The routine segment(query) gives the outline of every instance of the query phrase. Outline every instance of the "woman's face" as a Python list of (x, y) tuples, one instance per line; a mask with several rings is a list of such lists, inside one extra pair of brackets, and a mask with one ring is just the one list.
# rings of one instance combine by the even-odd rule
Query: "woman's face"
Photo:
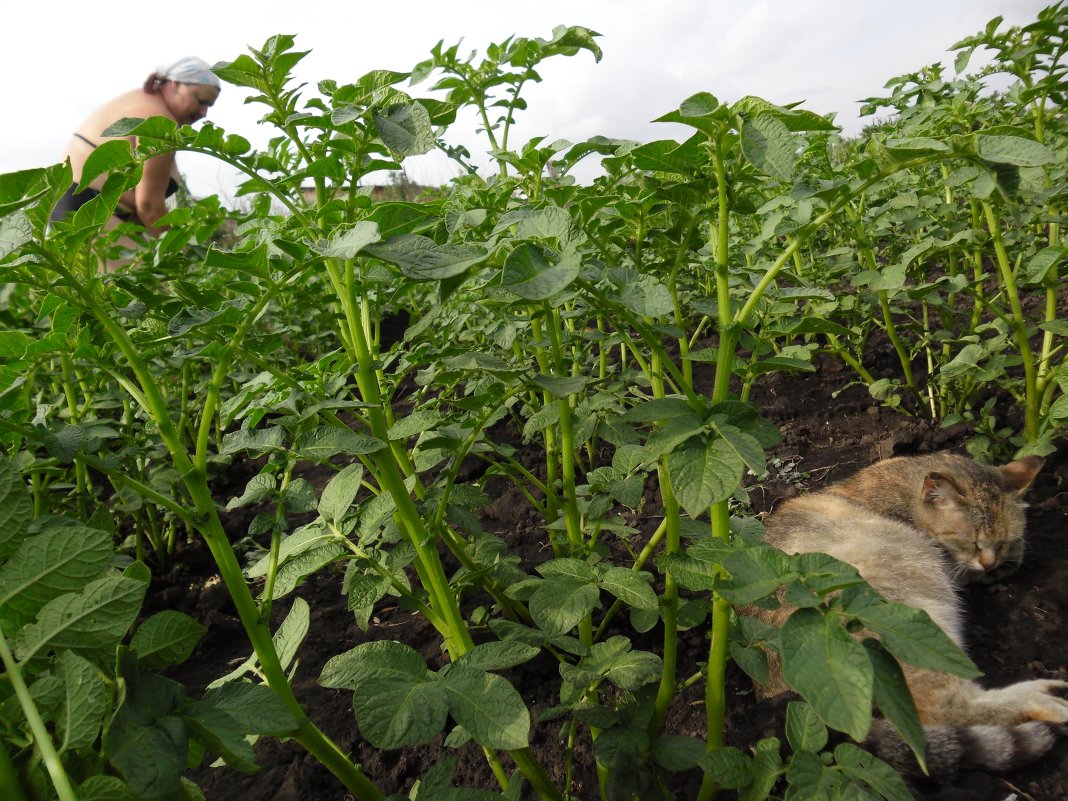
[(213, 86), (196, 84), (188, 84), (177, 82), (169, 82), (172, 89), (167, 98), (167, 104), (179, 124), (191, 124), (205, 117), (209, 108), (213, 105), (219, 94), (219, 89)]

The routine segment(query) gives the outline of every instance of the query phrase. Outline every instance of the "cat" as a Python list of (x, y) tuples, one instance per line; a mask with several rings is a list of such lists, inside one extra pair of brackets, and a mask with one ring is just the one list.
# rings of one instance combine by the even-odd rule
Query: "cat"
[[(765, 542), (788, 553), (823, 552), (849, 563), (885, 598), (922, 609), (959, 647), (964, 645), (963, 613), (957, 589), (960, 584), (991, 579), (1018, 565), (1024, 554), (1025, 493), (1045, 461), (1028, 456), (999, 467), (989, 467), (955, 454), (887, 458), (821, 491), (786, 500), (765, 519)], [(977, 683), (943, 673), (901, 665), (927, 734), (926, 759), (931, 776), (944, 777), (970, 766), (996, 772), (1034, 761), (1049, 750), (1068, 720), (1068, 702), (1056, 694), (1068, 690), (1068, 682), (1053, 680), (1024, 681), (999, 689), (985, 689)], [(865, 745), (904, 774), (918, 775), (918, 765), (889, 723), (876, 719)], [(742, 611), (780, 626), (794, 610), (784, 604), (775, 610), (751, 608)], [(772, 675), (760, 694), (771, 697), (789, 689), (780, 676), (777, 655), (772, 654)]]

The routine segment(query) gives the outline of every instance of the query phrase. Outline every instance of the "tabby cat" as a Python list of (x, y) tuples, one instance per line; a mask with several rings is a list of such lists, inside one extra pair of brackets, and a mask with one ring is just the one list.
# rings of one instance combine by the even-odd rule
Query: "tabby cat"
[[(1026, 457), (999, 467), (988, 467), (956, 455), (940, 454), (883, 460), (830, 487), (783, 503), (767, 518), (765, 541), (788, 553), (823, 552), (849, 563), (885, 598), (925, 610), (956, 644), (963, 645), (962, 607), (957, 592), (958, 584), (997, 577), (1020, 562), (1024, 549), (1024, 493), (1044, 463), (1039, 457)], [(927, 734), (927, 765), (932, 776), (947, 775), (969, 766), (997, 772), (1037, 759), (1052, 747), (1061, 724), (1068, 722), (1068, 702), (1056, 694), (1068, 688), (1068, 682), (1049, 680), (1025, 681), (994, 690), (953, 675), (902, 665)], [(906, 773), (917, 769), (906, 747), (887, 722), (877, 720), (867, 743), (878, 755)], [(779, 626), (794, 609), (787, 606), (774, 610), (745, 610)], [(775, 667), (765, 693), (772, 696), (788, 689)]]

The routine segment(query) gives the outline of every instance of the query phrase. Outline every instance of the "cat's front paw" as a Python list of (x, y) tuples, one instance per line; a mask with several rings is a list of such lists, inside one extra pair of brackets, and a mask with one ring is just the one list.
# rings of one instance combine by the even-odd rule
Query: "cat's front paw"
[(1000, 692), (1011, 693), (1010, 707), (1019, 711), (1026, 720), (1039, 721), (1058, 724), (1068, 724), (1068, 686), (1067, 681), (1045, 679), (1028, 681), (1009, 686)]
[(1051, 724), (1068, 724), (1068, 682), (1048, 679), (1021, 682), (1001, 688), (984, 690), (975, 699), (965, 722), (969, 724), (1010, 726), (1035, 721)]

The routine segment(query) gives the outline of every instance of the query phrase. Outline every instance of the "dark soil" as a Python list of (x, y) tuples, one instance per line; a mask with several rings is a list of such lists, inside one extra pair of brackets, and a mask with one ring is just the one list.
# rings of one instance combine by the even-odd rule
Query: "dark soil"
[[(749, 491), (755, 512), (768, 511), (777, 499), (826, 485), (884, 457), (950, 449), (961, 453), (969, 432), (963, 426), (947, 429), (876, 406), (862, 388), (852, 388), (835, 397), (832, 393), (852, 378), (837, 362), (827, 362), (814, 374), (769, 376), (750, 398), (781, 429), (784, 439), (771, 453), (778, 475)], [(1068, 639), (1064, 636), (1068, 597), (1068, 449), (1063, 447), (1048, 460), (1030, 494), (1028, 553), (1022, 568), (998, 585), (971, 587), (964, 592), (969, 616), (969, 651), (991, 687), (1031, 678), (1068, 679)], [(378, 752), (361, 741), (347, 692), (322, 688), (315, 682), (326, 660), (370, 638), (398, 639), (418, 649), (434, 668), (443, 662), (437, 634), (416, 615), (394, 608), (378, 609), (369, 635), (363, 635), (346, 609), (339, 574), (327, 570), (312, 577), (296, 592), (311, 605), (311, 630), (300, 651), (294, 685), (311, 719), (361, 766), (385, 793), (408, 792), (414, 781), (450, 752), (460, 757), (455, 785), (495, 789), (495, 781), (479, 749), (471, 744), (453, 753), (439, 738), (426, 747), (394, 752)], [(190, 660), (170, 672), (198, 696), (206, 684), (249, 655), (250, 646), (205, 552), (191, 546), (180, 558), (188, 572), (158, 582), (146, 609), (179, 608), (210, 626)], [(341, 801), (349, 796), (341, 784), (295, 743), (265, 738), (256, 747), (262, 770), (252, 775), (205, 767), (192, 774), (210, 800)], [(1037, 765), (1002, 776), (974, 773), (914, 789), (916, 797), (928, 801), (1062, 801), (1068, 797), (1068, 741), (1063, 741)], [(548, 558), (542, 524), (519, 491), (496, 479), (488, 486), (497, 498), (482, 510), (483, 526), (504, 538), (527, 569)], [(749, 680), (733, 667), (729, 677), (728, 742), (744, 750), (768, 735), (782, 736), (782, 703), (756, 701)], [(555, 661), (545, 656), (507, 674), (536, 714), (555, 703), (559, 677)], [(678, 697), (667, 723), (669, 733), (704, 736), (703, 691), (697, 686)], [(563, 776), (563, 750), (559, 740), (559, 720), (533, 726), (531, 750), (555, 781)], [(699, 627), (682, 635), (679, 676), (691, 675), (708, 655), (704, 629)], [(597, 789), (588, 742), (577, 746), (575, 798), (597, 799)], [(256, 466), (234, 465), (221, 496), (239, 493)], [(696, 773), (673, 776), (678, 799), (693, 799), (699, 779)], [(235, 514), (228, 520), (234, 541), (244, 537), (249, 517)], [(277, 602), (274, 615), (281, 621), (291, 602)], [(644, 647), (658, 651), (656, 628)]]

